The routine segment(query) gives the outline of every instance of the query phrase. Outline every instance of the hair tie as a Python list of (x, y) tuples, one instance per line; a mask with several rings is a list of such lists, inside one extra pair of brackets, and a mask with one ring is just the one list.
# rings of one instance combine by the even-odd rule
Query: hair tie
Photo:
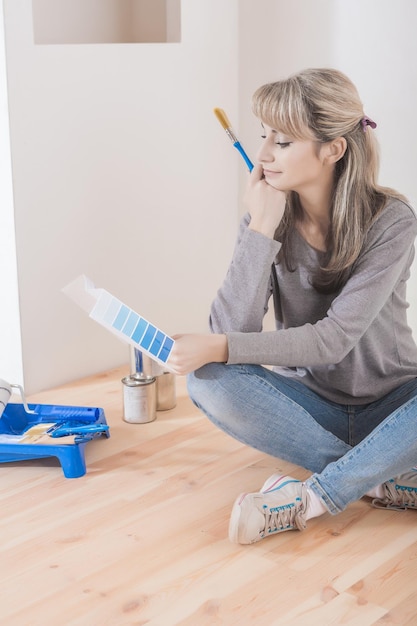
[(361, 120), (362, 127), (364, 132), (366, 132), (367, 128), (367, 126), (369, 126), (374, 129), (378, 126), (377, 125), (373, 120), (366, 116), (364, 116)]

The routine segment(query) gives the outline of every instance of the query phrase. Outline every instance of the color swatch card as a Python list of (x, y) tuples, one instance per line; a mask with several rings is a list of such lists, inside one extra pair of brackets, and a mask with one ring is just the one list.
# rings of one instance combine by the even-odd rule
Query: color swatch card
[(88, 313), (90, 317), (121, 339), (147, 354), (159, 363), (166, 364), (175, 341), (155, 326), (105, 290), (101, 288), (96, 288), (91, 280), (82, 274), (75, 280), (61, 290)]

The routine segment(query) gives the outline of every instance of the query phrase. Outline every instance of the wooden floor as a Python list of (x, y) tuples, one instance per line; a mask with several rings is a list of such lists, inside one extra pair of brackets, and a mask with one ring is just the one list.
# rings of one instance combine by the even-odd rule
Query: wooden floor
[(144, 425), (129, 425), (122, 420), (122, 392), (120, 380), (127, 370), (120, 369), (31, 397), (31, 402), (103, 407), (112, 432), (110, 438), (93, 441), (86, 446), (87, 474), (79, 479), (66, 479), (57, 460), (49, 459), (0, 464), (1, 521), (0, 588), (0, 623), (4, 626), (120, 626), (141, 625), (164, 626), (211, 626), (219, 624), (244, 626), (411, 625), (417, 625), (417, 511), (393, 512), (374, 509), (364, 500), (354, 504), (338, 516), (325, 515), (309, 522), (307, 530), (284, 533), (248, 547), (231, 544), (227, 537), (228, 519), (234, 499), (242, 490), (257, 490), (267, 477), (278, 470), (305, 479), (307, 472), (241, 445), (212, 426), (192, 404), (186, 394), (184, 378), (177, 378), (178, 403), (175, 409), (158, 413), (157, 421)]

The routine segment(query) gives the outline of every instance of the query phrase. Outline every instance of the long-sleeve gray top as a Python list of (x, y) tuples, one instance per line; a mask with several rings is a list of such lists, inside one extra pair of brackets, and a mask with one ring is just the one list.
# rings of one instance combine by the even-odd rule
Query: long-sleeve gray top
[[(400, 200), (391, 198), (373, 224), (347, 283), (337, 295), (321, 295), (311, 285), (311, 276), (324, 254), (311, 247), (296, 231), (291, 241), (295, 272), (288, 271), (284, 262), (275, 263), (280, 243), (248, 228), (249, 216), (243, 218), (231, 263), (224, 281), (211, 307), (210, 324), (211, 332), (227, 334), (229, 354), (228, 364), (249, 363), (272, 366), (283, 375), (295, 377), (327, 399), (341, 404), (365, 404), (380, 398), (395, 388), (417, 376), (417, 351), (407, 319), (406, 283), (414, 255), (414, 242), (417, 232), (417, 220), (412, 208)], [(276, 330), (263, 332), (263, 320), (274, 290)], [(272, 280), (271, 268), (276, 271), (277, 281)]]

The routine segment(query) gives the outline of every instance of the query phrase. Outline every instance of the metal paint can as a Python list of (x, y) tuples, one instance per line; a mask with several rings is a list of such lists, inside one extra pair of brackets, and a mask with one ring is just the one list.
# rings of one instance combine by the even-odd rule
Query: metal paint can
[(156, 410), (160, 411), (172, 409), (176, 406), (176, 378), (174, 374), (164, 369), (161, 365), (138, 349), (130, 345), (130, 368), (131, 376), (140, 377), (156, 377)]
[(156, 385), (157, 405), (156, 407), (157, 411), (169, 410), (176, 406), (176, 381), (175, 376), (172, 372), (163, 371), (162, 373), (156, 376)]
[(123, 389), (123, 406), (124, 410), (123, 417), (124, 421), (135, 424), (141, 424), (151, 422), (156, 419), (156, 381), (155, 377), (146, 377), (133, 374), (122, 379)]

